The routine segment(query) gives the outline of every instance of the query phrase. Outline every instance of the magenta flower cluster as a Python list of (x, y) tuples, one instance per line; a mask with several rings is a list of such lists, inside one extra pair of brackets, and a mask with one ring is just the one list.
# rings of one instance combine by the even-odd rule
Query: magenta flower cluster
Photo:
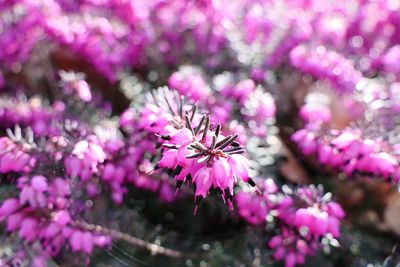
[(298, 264), (304, 264), (307, 256), (314, 255), (321, 245), (320, 239), (326, 237), (338, 238), (340, 235), (340, 220), (344, 218), (345, 213), (339, 204), (331, 200), (331, 193), (323, 194), (321, 187), (309, 186), (305, 186), (290, 190), (286, 189), (281, 191), (272, 179), (266, 179), (260, 187), (262, 194), (257, 194), (254, 192), (240, 192), (236, 197), (239, 215), (251, 224), (256, 225), (261, 225), (270, 223), (274, 220), (280, 233), (272, 237), (268, 244), (274, 251), (274, 258), (278, 260), (285, 259), (285, 266), (292, 267)]
[(339, 91), (346, 92), (352, 92), (362, 77), (361, 73), (355, 69), (351, 60), (347, 59), (340, 54), (334, 51), (329, 51), (323, 46), (307, 48), (303, 45), (299, 45), (290, 52), (290, 59), (293, 66), (300, 69), (304, 73), (309, 74), (319, 79), (328, 81), (333, 87)]
[[(371, 136), (361, 130), (363, 129), (349, 127), (342, 130), (325, 128), (331, 122), (332, 118), (331, 112), (326, 106), (315, 104), (306, 104), (300, 108), (300, 115), (305, 124), (303, 128), (296, 131), (291, 137), (304, 155), (313, 155), (321, 165), (336, 171), (343, 172), (346, 176), (351, 177), (357, 176), (362, 177), (376, 177), (385, 179), (397, 184), (400, 179), (400, 175), (398, 151), (398, 146), (395, 142)], [(366, 93), (371, 102), (377, 103), (383, 100), (379, 96), (384, 89), (378, 88), (379, 92), (372, 90)], [(379, 121), (383, 111), (371, 110), (366, 109), (366, 112), (371, 112), (377, 121), (374, 123), (383, 124), (381, 127), (388, 127), (386, 120)], [(385, 96), (388, 107), (396, 110), (396, 100), (390, 93)]]

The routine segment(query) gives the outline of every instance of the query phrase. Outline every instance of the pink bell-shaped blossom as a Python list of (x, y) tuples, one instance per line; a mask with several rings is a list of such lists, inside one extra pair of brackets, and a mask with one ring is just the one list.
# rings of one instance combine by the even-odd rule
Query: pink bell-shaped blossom
[(183, 129), (178, 130), (172, 134), (171, 133), (169, 143), (173, 144), (186, 145), (192, 142), (193, 142), (193, 136), (192, 132), (188, 129), (187, 128), (183, 128)]
[(3, 218), (8, 216), (12, 214), (17, 211), (20, 207), (20, 203), (18, 199), (14, 198), (10, 198), (10, 199), (5, 200), (2, 204), (0, 208), (0, 220)]
[(134, 109), (130, 108), (129, 108), (123, 112), (120, 117), (120, 124), (123, 128), (127, 128), (131, 127), (134, 123), (135, 117), (136, 114)]
[(36, 238), (38, 234), (37, 229), (38, 221), (34, 218), (30, 217), (26, 217), (28, 218), (23, 219), (20, 226), (20, 230), (19, 232), (21, 237), (30, 242), (34, 241)]
[(111, 181), (113, 178), (115, 171), (115, 166), (111, 163), (107, 163), (104, 168), (103, 173), (103, 180), (106, 181)]
[(83, 246), (83, 244), (82, 239), (83, 235), (81, 231), (74, 231), (71, 236), (69, 240), (72, 250), (73, 251), (81, 251)]
[(232, 172), (230, 165), (227, 159), (223, 158), (220, 158), (214, 162), (212, 168), (212, 175), (214, 182), (217, 186), (223, 190), (227, 188), (228, 188), (230, 180), (231, 180)]
[(50, 239), (54, 237), (61, 231), (61, 227), (58, 224), (54, 223), (50, 223), (45, 229), (42, 235), (43, 235), (44, 238)]
[(345, 214), (344, 210), (343, 209), (338, 203), (334, 202), (330, 202), (327, 204), (328, 212), (328, 213), (338, 218), (344, 218)]
[(233, 173), (236, 177), (241, 178), (244, 182), (248, 182), (250, 177), (250, 173), (248, 161), (245, 157), (239, 154), (235, 154), (230, 156), (228, 160), (228, 161)]
[(158, 163), (159, 167), (173, 169), (177, 167), (177, 155), (178, 151), (174, 149), (168, 149), (163, 155), (161, 159)]
[(183, 147), (179, 148), (177, 155), (177, 164), (182, 167), (186, 167), (186, 166), (190, 165), (193, 160), (192, 159), (188, 159), (187, 156), (189, 156), (191, 154), (190, 150), (188, 150), (186, 146), (181, 146)]
[(6, 230), (10, 232), (15, 231), (20, 228), (21, 222), (22, 222), (24, 218), (22, 214), (20, 213), (15, 213), (7, 217), (7, 226)]
[(33, 189), (38, 192), (42, 192), (47, 191), (48, 187), (47, 180), (44, 176), (34, 176), (32, 179), (31, 184)]
[(69, 211), (61, 210), (54, 214), (54, 221), (61, 226), (65, 226), (71, 222), (71, 218), (69, 213), (67, 212)]
[(81, 236), (82, 240), (82, 251), (88, 254), (90, 254), (92, 253), (94, 244), (93, 237), (92, 233), (88, 232), (84, 232)]
[(196, 185), (196, 196), (206, 197), (213, 183), (212, 174), (212, 169), (208, 167), (203, 167), (197, 171), (193, 179)]

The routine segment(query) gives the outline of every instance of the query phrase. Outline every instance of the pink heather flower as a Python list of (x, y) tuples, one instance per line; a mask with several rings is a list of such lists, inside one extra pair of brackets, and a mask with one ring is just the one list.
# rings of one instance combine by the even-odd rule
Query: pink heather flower
[(242, 105), (247, 101), (249, 97), (255, 90), (256, 86), (253, 80), (249, 79), (248, 79), (240, 81), (237, 85), (233, 86), (229, 86), (231, 85), (226, 86), (221, 90), (221, 94), (226, 97), (230, 97), (236, 100), (242, 104)]
[(399, 62), (400, 58), (400, 45), (395, 45), (389, 49), (385, 55), (383, 55), (382, 60), (384, 67), (384, 69), (388, 72), (390, 72), (396, 74), (398, 77), (400, 74), (400, 66)]
[(241, 179), (245, 182), (248, 182), (250, 178), (250, 174), (249, 163), (247, 159), (243, 156), (239, 154), (234, 154), (229, 157), (228, 160), (229, 163), (232, 168), (232, 171), (235, 176)]
[(96, 235), (95, 237), (94, 235), (93, 241), (96, 246), (100, 247), (104, 247), (111, 243), (112, 241), (111, 237), (106, 236), (102, 236)]
[(34, 176), (31, 181), (31, 184), (33, 189), (38, 192), (43, 192), (48, 190), (48, 185), (46, 180), (47, 180), (44, 176), (38, 175), (40, 176)]
[(94, 245), (96, 245), (100, 247), (103, 247), (110, 243), (110, 238), (108, 237), (95, 235), (89, 231), (73, 230), (71, 234), (67, 235), (69, 236), (69, 242), (71, 246), (72, 251), (77, 252), (83, 252), (87, 254), (91, 254), (93, 251)]
[(82, 235), (82, 248), (83, 252), (88, 253), (86, 254), (91, 254), (93, 250), (94, 243), (93, 242), (93, 237), (92, 233), (88, 232), (84, 232)]
[(50, 239), (54, 237), (59, 233), (60, 233), (61, 229), (61, 228), (58, 224), (54, 223), (50, 223), (45, 229), (42, 234), (45, 238)]
[(324, 164), (332, 166), (336, 166), (340, 164), (342, 162), (339, 156), (335, 152), (333, 147), (328, 145), (320, 145), (318, 149), (318, 159), (321, 164)]
[(238, 210), (239, 215), (251, 224), (255, 225), (259, 225), (265, 223), (267, 214), (269, 210), (266, 200), (263, 196), (252, 194), (248, 192), (239, 192), (235, 198), (237, 204)]
[(294, 133), (291, 138), (295, 142), (300, 146), (300, 148), (305, 155), (310, 155), (316, 151), (318, 147), (317, 141), (316, 140), (316, 136), (311, 132), (306, 129), (301, 129)]
[(277, 209), (279, 213), (278, 217), (287, 224), (297, 227), (300, 231), (301, 228), (306, 228), (312, 236), (323, 236), (329, 233), (338, 238), (340, 234), (340, 220), (345, 216), (344, 212), (338, 204), (331, 201), (327, 201), (328, 197), (322, 195), (322, 191), (313, 186), (309, 186), (307, 187), (302, 187), (296, 190), (293, 196), (287, 196), (282, 200), (280, 202)]
[(4, 220), (3, 219), (17, 211), (20, 207), (20, 203), (18, 199), (16, 198), (9, 198), (11, 199), (6, 199), (2, 204), (0, 208), (0, 221)]
[(95, 136), (89, 136), (88, 140), (83, 140), (76, 143), (72, 152), (70, 156), (66, 158), (65, 163), (66, 170), (67, 174), (73, 177), (79, 176), (82, 181), (88, 181), (92, 175), (98, 172), (98, 165), (104, 162), (106, 155), (102, 147), (98, 143)]
[(87, 82), (83, 80), (79, 80), (81, 81), (77, 81), (74, 85), (74, 88), (77, 92), (77, 94), (82, 101), (86, 102), (90, 102), (92, 99), (91, 91)]
[(28, 172), (33, 167), (35, 163), (35, 159), (25, 152), (10, 139), (7, 137), (0, 137), (0, 173), (17, 172)]
[(8, 216), (7, 219), (7, 228), (6, 228), (8, 232), (12, 232), (15, 231), (20, 228), (21, 223), (24, 217), (23, 216), (21, 213), (15, 213), (13, 214)]
[(149, 132), (162, 135), (167, 134), (171, 131), (170, 121), (172, 120), (172, 116), (168, 113), (163, 110), (155, 104), (147, 103), (144, 108), (140, 115), (140, 120), (138, 124), (138, 127)]
[(51, 186), (50, 184), (50, 189), (49, 191), (53, 193), (53, 194), (61, 197), (65, 197), (71, 194), (70, 187), (67, 181), (62, 178), (58, 177), (53, 180)]
[[(294, 225), (299, 228), (303, 227), (303, 226), (308, 228), (311, 233), (314, 233), (320, 235), (324, 235), (328, 230), (328, 213), (324, 211), (321, 212), (319, 209), (309, 208), (305, 209), (300, 209), (296, 211), (294, 219)], [(334, 228), (336, 229), (330, 229), (336, 231), (333, 233), (331, 233), (335, 236), (339, 235), (338, 234), (338, 229)]]
[(187, 167), (192, 164), (193, 160), (186, 158), (191, 154), (190, 150), (188, 150), (186, 146), (182, 146), (178, 149), (177, 154), (177, 164), (182, 167), (184, 168)]
[(115, 171), (115, 167), (114, 164), (110, 163), (107, 163), (104, 168), (103, 173), (103, 180), (106, 181), (110, 181), (114, 178), (113, 177)]
[(20, 236), (30, 242), (33, 242), (36, 238), (38, 234), (39, 233), (35, 230), (38, 225), (39, 222), (34, 218), (30, 217), (26, 217), (28, 218), (23, 219), (21, 223), (19, 232)]
[(172, 89), (177, 90), (180, 94), (185, 96), (191, 99), (196, 101), (203, 100), (207, 100), (210, 94), (210, 91), (200, 73), (196, 68), (185, 66), (187, 67), (181, 67), (178, 72), (174, 72), (170, 77), (168, 81), (168, 86)]
[(333, 144), (331, 145), (333, 145), (339, 149), (343, 149), (348, 147), (354, 142), (357, 140), (357, 136), (352, 133), (348, 132), (344, 132), (330, 142)]
[(258, 41), (264, 44), (269, 40), (269, 37), (274, 27), (276, 22), (268, 16), (267, 8), (262, 8), (258, 5), (253, 5), (249, 11), (246, 14), (244, 18), (245, 34), (245, 40), (248, 44), (252, 44), (254, 42)]
[(276, 46), (274, 50), (269, 53), (265, 59), (265, 63), (268, 67), (273, 68), (279, 67), (287, 57), (287, 56), (293, 48), (309, 39), (312, 35), (313, 31), (312, 27), (307, 19), (297, 16), (289, 21), (289, 29), (285, 33), (285, 35), (280, 38), (279, 42)]
[(102, 236), (95, 236), (95, 234), (87, 231), (81, 231), (72, 226), (72, 218), (69, 210), (71, 202), (68, 198), (70, 193), (69, 185), (66, 181), (58, 177), (49, 182), (44, 176), (37, 175), (30, 178), (25, 176), (18, 179), (17, 188), (21, 190), (19, 200), (15, 199), (10, 199), (4, 203), (0, 208), (0, 218), (6, 215), (7, 225), (7, 231), (12, 232), (18, 231), (21, 237), (28, 242), (35, 242), (41, 245), (44, 251), (51, 256), (57, 256), (65, 244), (69, 240), (73, 251), (81, 251), (87, 254), (91, 254), (93, 250), (94, 245), (103, 246), (110, 242), (110, 238)]
[[(254, 121), (257, 126), (256, 131), (258, 127), (261, 129), (267, 124), (268, 120), (275, 117), (276, 108), (274, 100), (270, 93), (266, 92), (261, 88), (258, 88), (252, 92), (248, 97), (248, 98), (244, 104), (242, 110), (246, 118), (250, 121)], [(258, 136), (264, 137), (266, 134), (261, 134)], [(262, 132), (259, 130), (260, 134)]]
[(213, 163), (212, 168), (212, 175), (214, 178), (215, 187), (218, 187), (224, 190), (225, 189), (229, 188), (232, 195), (233, 193), (233, 180), (231, 179), (232, 175), (232, 171), (229, 163), (227, 159), (221, 157)]
[(164, 146), (165, 146), (162, 157), (155, 168), (162, 168), (171, 169), (177, 184), (178, 189), (188, 178), (196, 185), (196, 209), (201, 199), (205, 197), (213, 186), (221, 192), (224, 202), (228, 197), (228, 204), (232, 208), (231, 198), (232, 199), (234, 185), (238, 178), (242, 179), (255, 187), (254, 181), (250, 178), (248, 162), (244, 157), (238, 154), (245, 152), (236, 141), (237, 135), (224, 137), (220, 132), (222, 125), (218, 125), (214, 130), (210, 130), (210, 118), (204, 115), (194, 129), (188, 115), (186, 115), (186, 128), (176, 130), (167, 135), (162, 135), (160, 139), (165, 140)]
[(232, 103), (227, 101), (219, 101), (215, 103), (209, 108), (213, 111), (212, 122), (214, 124), (223, 124), (221, 125), (228, 123), (231, 118), (232, 112)]
[(329, 215), (330, 214), (331, 214), (336, 217), (340, 219), (344, 218), (345, 217), (345, 213), (341, 206), (338, 203), (334, 202), (329, 202), (327, 205)]
[(306, 256), (310, 255), (314, 255), (317, 248), (316, 240), (304, 240), (300, 234), (294, 232), (288, 228), (283, 228), (281, 234), (273, 237), (269, 242), (269, 247), (275, 250), (274, 257), (277, 260), (285, 260), (285, 267), (293, 267), (299, 264), (304, 264)]
[(47, 204), (47, 194), (48, 188), (47, 179), (43, 176), (33, 176), (30, 180), (26, 177), (20, 177), (18, 180), (18, 186), (21, 190), (20, 197), (20, 201), (21, 205), (28, 203), (31, 207), (36, 208), (44, 208)]
[[(312, 47), (307, 47), (303, 45), (299, 45), (290, 52), (290, 60), (293, 66), (300, 69), (303, 72), (311, 75), (318, 79), (325, 79), (331, 83), (338, 92), (351, 92), (355, 90), (356, 84), (362, 79), (362, 74), (357, 70), (355, 68), (352, 61), (346, 58), (341, 54), (334, 51), (328, 51), (324, 46)], [(321, 64), (322, 61), (325, 64)]]
[(58, 100), (51, 106), (46, 105), (44, 100), (37, 96), (32, 97), (28, 99), (22, 98), (13, 98), (5, 96), (2, 96), (2, 103), (0, 107), (0, 126), (4, 129), (9, 128), (13, 129), (16, 124), (23, 128), (29, 127), (33, 130), (35, 137), (41, 137), (51, 135), (60, 135), (60, 130), (52, 123), (59, 120), (61, 116), (61, 110), (57, 107), (59, 102)]
[(322, 105), (309, 104), (303, 105), (300, 110), (300, 117), (307, 123), (315, 123), (319, 122), (324, 123), (329, 123), (331, 120), (331, 114), (330, 109)]
[(313, 130), (319, 129), (313, 129), (309, 128), (298, 130), (291, 138), (297, 143), (304, 154), (309, 155), (317, 152), (317, 157), (320, 163), (326, 165), (333, 167), (349, 176), (355, 173), (359, 173), (363, 175), (369, 175), (378, 176), (387, 179), (392, 178), (396, 178), (398, 161), (396, 157), (390, 150), (390, 146), (377, 141), (362, 137), (360, 132), (345, 130), (341, 132), (331, 131), (329, 138), (317, 138)]
[(161, 159), (158, 163), (158, 166), (162, 168), (164, 168), (173, 169), (177, 167), (177, 157), (178, 151), (173, 149), (169, 149), (171, 150), (167, 150), (163, 155)]
[(68, 212), (64, 210), (60, 210), (54, 214), (54, 220), (58, 225), (63, 226), (67, 225), (71, 222), (71, 218), (69, 213)]
[(67, 94), (72, 94), (78, 96), (80, 100), (84, 102), (88, 102), (92, 101), (92, 96), (91, 91), (89, 85), (84, 79), (85, 79), (85, 75), (81, 73), (78, 73), (61, 71), (59, 73), (61, 77), (62, 83), (62, 87)]
[(203, 198), (207, 195), (210, 189), (213, 184), (213, 178), (211, 170), (212, 171), (210, 167), (204, 167), (198, 170), (193, 178), (193, 182), (195, 182), (196, 186), (196, 196), (199, 196)]
[(384, 178), (388, 178), (394, 174), (396, 166), (398, 165), (398, 161), (392, 156), (387, 153), (383, 152), (377, 154), (373, 154), (373, 157), (372, 162), (374, 162), (375, 168), (371, 171), (374, 173), (383, 176)]
[(82, 241), (83, 237), (82, 236), (82, 232), (80, 231), (74, 231), (71, 236), (69, 240), (72, 250), (73, 251), (81, 251), (83, 246)]
[(128, 129), (134, 126), (135, 121), (136, 117), (136, 113), (134, 109), (130, 108), (128, 108), (121, 114), (120, 119), (120, 124), (122, 128)]
[(185, 128), (178, 130), (171, 134), (169, 137), (168, 143), (172, 144), (181, 145), (186, 145), (194, 141), (194, 137), (190, 130), (186, 128)]

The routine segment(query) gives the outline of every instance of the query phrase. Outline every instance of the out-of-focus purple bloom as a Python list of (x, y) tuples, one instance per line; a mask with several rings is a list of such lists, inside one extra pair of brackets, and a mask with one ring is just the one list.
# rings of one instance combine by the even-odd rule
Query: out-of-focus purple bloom
[(94, 136), (88, 138), (88, 140), (83, 140), (76, 143), (73, 150), (71, 154), (65, 161), (66, 173), (73, 177), (79, 177), (83, 181), (88, 181), (92, 176), (94, 174), (98, 172), (98, 164), (103, 163), (106, 158), (106, 154), (98, 141)]
[(384, 68), (387, 72), (392, 73), (398, 76), (400, 75), (400, 45), (396, 45), (392, 47), (382, 56), (382, 61)]
[(0, 173), (17, 172), (29, 172), (35, 164), (35, 158), (31, 156), (27, 152), (23, 147), (16, 144), (11, 140), (7, 137), (0, 137)]
[(347, 59), (337, 52), (327, 50), (324, 46), (319, 46), (315, 48), (309, 48), (303, 45), (299, 45), (290, 52), (290, 60), (292, 65), (305, 73), (310, 74), (318, 79), (326, 80), (330, 82), (334, 88), (339, 92), (354, 92), (356, 85), (362, 78), (362, 74), (356, 70), (351, 60)]
[(196, 101), (207, 101), (207, 98), (210, 97), (210, 90), (204, 80), (200, 72), (196, 69), (188, 66), (189, 67), (181, 67), (179, 71), (175, 72), (169, 77), (168, 84), (171, 89), (177, 90), (180, 94), (189, 98)]

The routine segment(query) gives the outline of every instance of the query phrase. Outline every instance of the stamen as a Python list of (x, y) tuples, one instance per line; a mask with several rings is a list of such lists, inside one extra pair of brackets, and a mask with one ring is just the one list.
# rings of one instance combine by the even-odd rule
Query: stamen
[(169, 109), (172, 115), (176, 116), (177, 115), (175, 111), (173, 109), (170, 103), (168, 98), (164, 92), (163, 97), (165, 99), (165, 103), (166, 102)]
[(200, 152), (186, 156), (186, 158), (190, 159), (193, 158), (199, 157), (204, 155), (205, 153), (205, 151), (202, 151)]
[(190, 121), (193, 121), (193, 119), (196, 113), (197, 109), (197, 104), (194, 104), (192, 109), (192, 113), (191, 116)]
[(185, 116), (186, 126), (191, 132), (193, 135), (194, 137), (195, 135), (195, 134), (192, 127), (191, 122), (187, 114)]
[(201, 141), (203, 143), (205, 143), (207, 136), (208, 131), (210, 126), (210, 116), (208, 115), (207, 114), (206, 118), (204, 130), (203, 135)]
[(227, 153), (236, 151), (241, 150), (245, 150), (245, 148), (243, 147), (234, 147), (227, 149), (226, 149), (222, 151)]
[(179, 114), (182, 119), (183, 116), (183, 109), (184, 97), (182, 96), (180, 96), (179, 107)]
[(215, 149), (216, 142), (217, 140), (217, 136), (215, 135), (211, 138), (213, 138), (212, 143), (210, 148), (211, 150)]
[(241, 145), (236, 141), (232, 143), (231, 146), (235, 147), (239, 147)]
[(245, 149), (242, 149), (234, 151), (230, 152), (226, 152), (231, 155), (236, 154), (241, 154), (246, 152), (246, 150)]
[(210, 150), (201, 143), (197, 141), (196, 141), (190, 146), (196, 149), (198, 149), (203, 151), (207, 151)]
[(218, 147), (220, 146), (228, 140), (229, 140), (231, 136), (229, 136), (225, 137), (223, 140), (219, 141), (216, 145), (216, 148), (220, 148)]
[(220, 133), (221, 128), (221, 124), (218, 124), (215, 130), (215, 135), (218, 139), (218, 137)]
[(223, 149), (234, 142), (234, 141), (238, 136), (239, 135), (234, 135), (232, 136), (224, 143), (219, 147), (217, 148), (221, 150)]
[(205, 120), (206, 116), (205, 114), (201, 119), (198, 125), (195, 129), (194, 134), (196, 136), (198, 135), (203, 124)]

